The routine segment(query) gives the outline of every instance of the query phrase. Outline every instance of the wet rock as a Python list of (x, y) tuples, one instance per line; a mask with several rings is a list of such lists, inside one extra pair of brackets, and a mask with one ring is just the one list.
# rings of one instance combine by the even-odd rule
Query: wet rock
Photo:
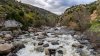
[(52, 49), (46, 48), (43, 50), (45, 51), (45, 55), (51, 56), (51, 55), (55, 56), (56, 52), (56, 49)]
[(15, 53), (10, 53), (6, 56), (17, 56), (17, 54)]
[(49, 44), (44, 44), (43, 47), (49, 47)]
[(37, 39), (45, 39), (47, 37), (43, 36), (38, 36)]
[(80, 40), (78, 41), (82, 44), (86, 44), (85, 45), (90, 43), (86, 40), (82, 41), (84, 40)]
[(61, 50), (56, 51), (60, 54), (63, 54), (63, 51)]
[(37, 44), (39, 45), (43, 45), (44, 43), (42, 41)]
[(83, 48), (84, 46), (80, 44), (76, 43), (71, 45), (73, 46), (71, 47)]
[(15, 53), (21, 49), (26, 47), (25, 46), (25, 45), (21, 43), (14, 43), (13, 46), (14, 44), (13, 53)]
[(59, 45), (58, 41), (52, 41), (51, 44), (54, 45)]
[(48, 36), (46, 32), (42, 33), (42, 35), (47, 36)]
[(55, 56), (56, 54), (56, 49), (48, 49), (50, 54), (50, 56), (52, 55)]
[(4, 44), (0, 44), (0, 54), (7, 54), (11, 52), (13, 47), (15, 47), (11, 44), (5, 43)]
[(39, 36), (39, 34), (35, 33), (34, 36)]

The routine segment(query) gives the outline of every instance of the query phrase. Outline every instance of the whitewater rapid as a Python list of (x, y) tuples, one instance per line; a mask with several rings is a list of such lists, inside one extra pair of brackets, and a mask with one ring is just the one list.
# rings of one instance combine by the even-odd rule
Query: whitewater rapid
[[(77, 37), (81, 37), (77, 35), (72, 36), (72, 35), (68, 33), (69, 31), (66, 33), (67, 32), (60, 27), (56, 28), (59, 30), (55, 30), (54, 28), (47, 29), (43, 31), (39, 32), (36, 33), (40, 35), (36, 36), (35, 37), (35, 33), (31, 33), (30, 32), (29, 37), (24, 36), (26, 35), (19, 36), (23, 38), (20, 40), (20, 41), (24, 43), (25, 46), (26, 47), (20, 50), (16, 53), (18, 56), (46, 56), (45, 53), (44, 49), (43, 52), (38, 52), (34, 49), (39, 46), (38, 45), (38, 43), (42, 40), (38, 40), (37, 37), (42, 35), (43, 32), (47, 32), (47, 36), (44, 36), (47, 38), (41, 39), (45, 41), (42, 43), (46, 44), (49, 44), (49, 47), (46, 47), (43, 49), (48, 48), (59, 50), (59, 47), (59, 46), (63, 46), (63, 48), (60, 48), (62, 50), (63, 50), (64, 53), (63, 56), (94, 56), (96, 55), (92, 54), (93, 49), (90, 49), (89, 46), (82, 44), (76, 39), (75, 40), (74, 36)], [(52, 45), (50, 41), (58, 41), (59, 45), (53, 45)], [(83, 48), (74, 47), (72, 46), (73, 44), (80, 45), (84, 46), (83, 47)], [(56, 56), (61, 56), (63, 55), (58, 55), (60, 54), (56, 52)], [(82, 40), (85, 41), (87, 40)]]

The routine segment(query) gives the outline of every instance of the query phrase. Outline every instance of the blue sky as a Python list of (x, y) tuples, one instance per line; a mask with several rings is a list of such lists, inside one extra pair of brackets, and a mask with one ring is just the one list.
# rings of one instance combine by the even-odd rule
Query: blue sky
[(74, 5), (85, 4), (87, 4), (95, 1), (97, 0), (20, 0), (24, 3), (30, 4), (34, 6), (39, 7), (52, 12), (56, 14), (61, 14), (68, 8)]

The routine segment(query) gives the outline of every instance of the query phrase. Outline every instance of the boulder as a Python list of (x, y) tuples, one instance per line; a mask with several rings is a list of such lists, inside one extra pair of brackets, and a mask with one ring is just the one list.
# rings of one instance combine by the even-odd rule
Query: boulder
[(52, 41), (51, 44), (54, 45), (59, 45), (58, 41)]
[(37, 39), (45, 39), (47, 37), (40, 35), (42, 36), (38, 36)]
[(45, 55), (49, 56), (50, 54), (48, 48), (45, 48), (44, 51), (45, 51)]
[(43, 47), (49, 47), (49, 44), (44, 44)]
[(13, 38), (11, 34), (5, 34), (4, 36), (4, 40), (11, 40)]
[(13, 43), (14, 47), (13, 49), (13, 53), (15, 53), (21, 49), (26, 47), (25, 46), (23, 43), (19, 42), (15, 43)]
[(80, 44), (76, 43), (75, 43), (71, 45), (73, 46), (71, 47), (83, 48), (84, 46)]
[(42, 35), (47, 36), (48, 36), (46, 32), (42, 33)]
[(4, 44), (0, 44), (0, 54), (7, 54), (11, 52), (13, 47), (15, 47), (11, 44), (5, 43)]
[(61, 50), (56, 51), (60, 54), (63, 54), (63, 51)]
[(39, 45), (43, 45), (44, 43), (42, 41), (37, 44)]

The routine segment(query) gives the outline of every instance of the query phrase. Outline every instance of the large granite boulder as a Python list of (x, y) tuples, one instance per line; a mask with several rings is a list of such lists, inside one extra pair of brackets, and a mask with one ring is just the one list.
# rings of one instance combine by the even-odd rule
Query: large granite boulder
[(11, 44), (5, 43), (4, 44), (0, 44), (0, 54), (7, 54), (11, 52), (13, 47), (15, 47)]

